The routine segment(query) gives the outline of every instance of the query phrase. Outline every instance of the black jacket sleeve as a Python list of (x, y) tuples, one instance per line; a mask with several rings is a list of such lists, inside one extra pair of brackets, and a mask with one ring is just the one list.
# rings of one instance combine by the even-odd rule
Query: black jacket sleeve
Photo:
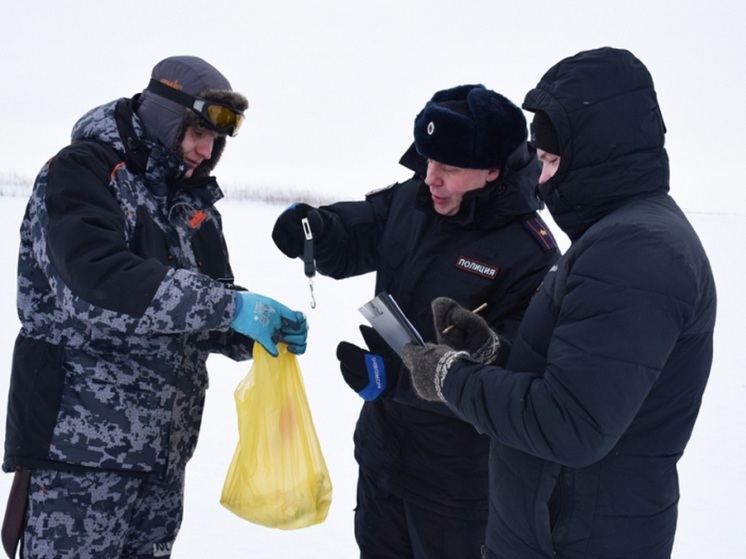
[(118, 202), (107, 187), (113, 167), (116, 163), (115, 153), (105, 146), (89, 142), (74, 143), (59, 153), (50, 164), (46, 201), (49, 220), (47, 245), (49, 259), (62, 280), (77, 297), (105, 309), (140, 317), (149, 305), (168, 269), (155, 259), (143, 259), (130, 251), (125, 234), (125, 220)]
[(324, 220), (324, 232), (316, 246), (316, 264), (320, 273), (338, 279), (361, 275), (376, 270), (376, 257), (380, 240), (386, 224), (390, 197), (383, 194), (361, 201), (352, 201), (340, 202), (319, 208)]

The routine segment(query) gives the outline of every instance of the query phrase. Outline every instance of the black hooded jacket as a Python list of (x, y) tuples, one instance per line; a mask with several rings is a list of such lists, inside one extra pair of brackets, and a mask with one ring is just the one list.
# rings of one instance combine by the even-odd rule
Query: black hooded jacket
[(492, 438), (490, 507), (486, 545), (501, 559), (524, 559), (556, 557), (654, 559), (669, 558), (673, 544), (679, 495), (676, 465), (691, 435), (711, 367), (716, 306), (715, 284), (706, 254), (690, 223), (668, 194), (668, 160), (664, 145), (664, 127), (650, 73), (627, 51), (605, 48), (578, 54), (553, 66), (525, 99), (524, 109), (547, 112), (557, 131), (562, 158), (557, 173), (539, 189), (557, 223), (573, 241), (530, 304), (504, 369), (459, 361), (449, 371), (442, 394), (456, 412)]
[[(338, 279), (376, 271), (376, 293), (387, 290), (427, 341), (435, 341), (430, 302), (438, 296), (450, 296), (471, 309), (487, 301), (488, 307), (482, 314), (496, 330), (509, 339), (514, 336), (526, 306), (559, 254), (554, 238), (536, 212), (540, 206), (535, 194), (540, 165), (524, 143), (512, 155), (499, 178), (482, 189), (466, 194), (457, 215), (446, 217), (434, 212), (428, 188), (422, 180), (426, 163), (412, 148), (400, 162), (416, 172), (414, 178), (367, 195), (364, 201), (342, 202), (320, 208), (327, 224), (317, 247), (317, 266), (321, 273)], [(425, 402), (415, 394), (405, 369), (386, 372), (399, 382), (378, 399), (364, 404), (355, 434), (356, 458), (363, 470), (387, 490), (429, 508), (464, 518), (486, 519), (488, 471), (487, 462), (489, 441), (470, 425), (456, 418), (444, 404)]]

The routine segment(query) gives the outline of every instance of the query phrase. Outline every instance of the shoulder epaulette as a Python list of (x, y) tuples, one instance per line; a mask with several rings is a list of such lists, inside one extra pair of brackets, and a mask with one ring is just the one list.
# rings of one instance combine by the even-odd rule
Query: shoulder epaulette
[(523, 219), (523, 225), (524, 227), (539, 244), (545, 252), (549, 252), (558, 248), (556, 240), (546, 224), (537, 214)]
[(384, 187), (378, 188), (368, 191), (365, 195), (366, 198), (372, 196), (382, 193), (389, 190), (398, 184), (399, 183), (393, 183), (389, 185)]

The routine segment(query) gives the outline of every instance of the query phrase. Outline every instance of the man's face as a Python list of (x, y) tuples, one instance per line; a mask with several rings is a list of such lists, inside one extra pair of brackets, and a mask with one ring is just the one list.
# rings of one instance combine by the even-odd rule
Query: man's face
[(483, 188), (489, 182), (497, 179), (500, 173), (499, 169), (487, 170), (462, 168), (443, 164), (432, 160), (428, 160), (427, 172), (425, 183), (429, 186), (434, 208), (437, 213), (448, 216), (455, 215), (459, 210), (463, 197), (467, 192)]
[(537, 149), (537, 157), (542, 164), (542, 171), (539, 178), (539, 184), (543, 184), (553, 177), (556, 173), (560, 164), (560, 156), (552, 154), (541, 149)]
[(188, 168), (183, 178), (191, 178), (195, 168), (204, 161), (211, 158), (214, 142), (219, 137), (219, 133), (197, 126), (189, 126), (186, 131), (181, 147), (183, 156), (183, 161), (187, 164)]

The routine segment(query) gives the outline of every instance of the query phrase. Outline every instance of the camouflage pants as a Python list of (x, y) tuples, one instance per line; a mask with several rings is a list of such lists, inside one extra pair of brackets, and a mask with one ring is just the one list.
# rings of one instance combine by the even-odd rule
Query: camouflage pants
[(23, 559), (94, 559), (159, 558), (170, 557), (172, 545), (182, 521), (184, 474), (167, 484), (158, 484), (130, 476), (108, 472), (64, 472), (38, 469), (32, 473), (29, 491), (27, 523), (23, 539)]

